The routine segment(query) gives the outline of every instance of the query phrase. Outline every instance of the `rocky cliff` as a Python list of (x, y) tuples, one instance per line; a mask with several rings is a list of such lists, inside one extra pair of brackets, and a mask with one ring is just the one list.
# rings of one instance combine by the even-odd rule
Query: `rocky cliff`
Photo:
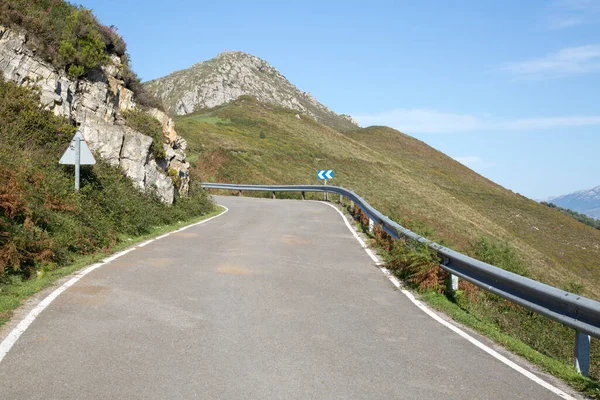
[[(39, 89), (42, 107), (53, 111), (55, 115), (64, 116), (77, 125), (92, 150), (111, 165), (121, 168), (124, 174), (131, 179), (140, 190), (155, 192), (165, 203), (172, 203), (176, 191), (183, 195), (187, 194), (189, 186), (189, 165), (186, 161), (186, 141), (179, 137), (174, 129), (174, 123), (167, 114), (157, 109), (145, 110), (162, 124), (164, 136), (166, 159), (155, 159), (151, 149), (153, 139), (142, 132), (136, 131), (126, 126), (122, 114), (126, 111), (136, 109), (135, 94), (125, 87), (121, 74), (122, 66), (119, 57), (113, 56), (110, 64), (79, 79), (71, 78), (64, 72), (38, 57), (28, 46), (28, 35), (24, 32), (0, 26), (0, 69), (5, 79)], [(175, 188), (169, 173), (179, 174), (179, 186)]]
[(184, 115), (202, 108), (211, 108), (236, 99), (243, 95), (250, 95), (264, 102), (273, 103), (286, 108), (296, 110), (309, 116), (320, 122), (342, 131), (355, 129), (359, 127), (350, 116), (337, 114), (320, 103), (309, 93), (300, 91), (275, 69), (264, 60), (242, 52), (225, 52), (208, 61), (199, 63), (188, 69), (175, 72), (165, 77), (148, 82), (144, 85), (149, 91), (162, 100), (170, 113)]

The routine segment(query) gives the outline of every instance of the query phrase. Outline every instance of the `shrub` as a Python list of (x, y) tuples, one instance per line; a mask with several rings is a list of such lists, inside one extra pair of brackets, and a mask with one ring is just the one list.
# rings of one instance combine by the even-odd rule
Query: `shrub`
[(527, 267), (514, 249), (508, 243), (484, 237), (480, 237), (477, 241), (471, 243), (469, 252), (474, 258), (514, 273), (524, 276), (529, 276), (529, 272)]
[(92, 15), (90, 11), (82, 8), (75, 9), (68, 17), (67, 21), (62, 31), (62, 37), (59, 46), (60, 64), (67, 66), (69, 74), (76, 72), (79, 74), (74, 77), (80, 77), (87, 70), (95, 68), (107, 62), (106, 45), (102, 38), (98, 29), (98, 23)]
[(446, 279), (448, 275), (440, 266), (439, 260), (434, 251), (425, 245), (404, 240), (397, 240), (392, 243), (388, 261), (385, 265), (400, 277), (415, 286), (420, 290), (434, 290), (440, 292), (445, 292), (446, 288)]
[(169, 168), (168, 172), (168, 176), (172, 179), (173, 183), (174, 186), (176, 190), (179, 189), (179, 188), (181, 184), (181, 178), (178, 171), (172, 168)]

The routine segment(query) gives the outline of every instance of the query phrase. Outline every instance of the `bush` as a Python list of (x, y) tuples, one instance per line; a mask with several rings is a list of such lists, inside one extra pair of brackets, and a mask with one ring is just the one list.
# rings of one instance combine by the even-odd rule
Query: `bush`
[(168, 176), (172, 179), (175, 189), (178, 190), (181, 184), (181, 178), (178, 171), (172, 168), (169, 168), (168, 172)]
[(75, 77), (81, 76), (86, 71), (97, 67), (107, 62), (108, 58), (106, 51), (106, 45), (102, 38), (98, 29), (98, 23), (89, 10), (81, 8), (75, 10), (68, 16), (67, 21), (62, 31), (62, 37), (59, 44), (59, 63), (68, 67), (69, 74), (78, 73)]
[(479, 260), (506, 270), (527, 277), (530, 275), (527, 267), (514, 249), (508, 243), (484, 237), (480, 237), (477, 241), (471, 243), (469, 253), (475, 258)]

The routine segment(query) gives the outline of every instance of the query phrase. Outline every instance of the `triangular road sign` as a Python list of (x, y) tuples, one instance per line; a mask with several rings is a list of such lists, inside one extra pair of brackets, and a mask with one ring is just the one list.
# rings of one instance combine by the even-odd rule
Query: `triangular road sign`
[(77, 131), (71, 142), (69, 146), (64, 153), (59, 162), (61, 164), (75, 165), (75, 149), (77, 141), (76, 138), (79, 137), (80, 139), (80, 165), (94, 165), (96, 161), (87, 144), (85, 140), (79, 131)]

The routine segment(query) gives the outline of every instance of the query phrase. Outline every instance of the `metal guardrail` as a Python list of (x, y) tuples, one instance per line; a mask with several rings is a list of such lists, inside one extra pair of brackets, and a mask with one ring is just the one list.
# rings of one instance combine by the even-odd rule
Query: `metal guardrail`
[(459, 277), (481, 288), (572, 328), (576, 330), (575, 345), (575, 366), (578, 371), (587, 376), (589, 372), (590, 335), (600, 339), (600, 302), (571, 293), (559, 289), (477, 260), (428, 240), (403, 227), (379, 212), (354, 192), (341, 187), (325, 185), (254, 185), (202, 183), (203, 188), (241, 191), (258, 191), (277, 192), (301, 192), (304, 199), (304, 192), (317, 192), (334, 193), (346, 197), (359, 207), (370, 219), (370, 229), (376, 223), (394, 239), (407, 238), (428, 246), (435, 251), (442, 261), (441, 267), (451, 274), (451, 289), (456, 291)]

